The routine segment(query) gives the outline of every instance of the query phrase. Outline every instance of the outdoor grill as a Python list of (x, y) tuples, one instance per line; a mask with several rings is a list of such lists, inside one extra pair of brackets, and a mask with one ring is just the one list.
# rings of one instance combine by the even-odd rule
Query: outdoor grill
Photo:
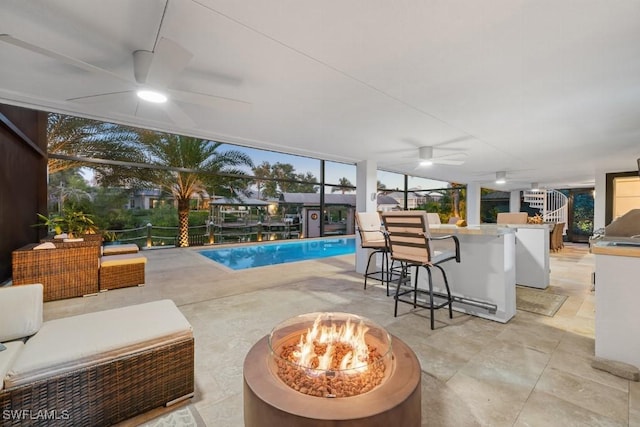
[(598, 240), (611, 241), (614, 246), (618, 245), (623, 246), (640, 246), (640, 209), (633, 209), (616, 219), (603, 229), (598, 230), (590, 239), (590, 244), (595, 244)]

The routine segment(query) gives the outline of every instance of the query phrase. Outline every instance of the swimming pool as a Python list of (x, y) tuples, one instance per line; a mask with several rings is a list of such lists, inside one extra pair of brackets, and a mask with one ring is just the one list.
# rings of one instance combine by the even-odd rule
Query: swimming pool
[(270, 265), (337, 256), (355, 253), (355, 237), (343, 238), (317, 239), (310, 240), (306, 239), (292, 241), (262, 244), (229, 248), (218, 248), (199, 251), (200, 254), (234, 270), (239, 270)]

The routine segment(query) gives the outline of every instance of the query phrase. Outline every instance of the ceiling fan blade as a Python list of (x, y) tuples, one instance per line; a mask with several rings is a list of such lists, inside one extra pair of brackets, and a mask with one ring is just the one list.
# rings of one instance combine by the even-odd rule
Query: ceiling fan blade
[(98, 73), (129, 83), (131, 83), (131, 81), (124, 77), (112, 72), (54, 51), (35, 45), (7, 34), (0, 34), (0, 41), (31, 51), (75, 67), (89, 72)]
[(434, 164), (448, 165), (453, 165), (457, 166), (461, 165), (465, 163), (464, 160), (443, 159), (442, 159), (437, 159), (437, 158), (432, 160)]
[(198, 93), (196, 92), (188, 92), (170, 89), (168, 92), (170, 97), (174, 100), (209, 108), (213, 108), (230, 109), (236, 111), (250, 111), (252, 103), (246, 101), (219, 96)]
[(185, 111), (173, 102), (167, 102), (163, 107), (165, 111), (172, 121), (176, 124), (183, 127), (188, 128), (192, 128), (197, 127), (197, 124), (189, 117)]
[[(170, 85), (186, 66), (192, 58), (193, 54), (172, 40), (165, 38), (161, 38), (153, 53), (143, 51), (139, 54), (134, 53), (134, 59), (137, 54), (144, 59), (140, 65), (141, 67), (146, 66), (146, 71), (143, 67), (140, 71), (140, 80), (138, 80), (138, 71), (136, 67), (136, 79), (139, 83), (143, 83), (159, 89), (163, 89)], [(134, 66), (138, 65), (134, 60)]]
[(133, 101), (135, 99), (133, 91), (118, 91), (116, 92), (111, 92), (107, 93), (95, 94), (71, 98), (68, 98), (67, 101), (75, 102), (85, 104), (113, 103)]

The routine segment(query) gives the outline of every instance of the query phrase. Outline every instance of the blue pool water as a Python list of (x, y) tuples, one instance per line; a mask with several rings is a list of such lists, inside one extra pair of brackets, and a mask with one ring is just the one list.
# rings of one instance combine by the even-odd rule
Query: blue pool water
[(307, 240), (307, 239), (283, 242), (271, 243), (229, 248), (221, 248), (199, 251), (200, 254), (232, 269), (238, 270), (269, 265), (286, 263), (306, 260), (330, 257), (355, 253), (355, 238), (336, 238)]

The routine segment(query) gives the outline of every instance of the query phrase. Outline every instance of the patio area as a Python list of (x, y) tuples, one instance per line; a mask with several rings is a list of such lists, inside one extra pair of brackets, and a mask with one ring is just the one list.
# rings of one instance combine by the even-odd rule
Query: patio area
[(370, 318), (407, 343), (417, 355), (422, 369), (422, 425), (447, 426), (581, 426), (585, 425), (614, 426), (640, 425), (640, 385), (591, 368), (590, 359), (594, 354), (594, 332), (595, 298), (590, 289), (594, 260), (586, 246), (568, 244), (562, 252), (551, 255), (551, 286), (546, 291), (569, 296), (553, 318), (518, 310), (517, 314), (507, 325), (454, 312), (454, 318), (449, 320), (445, 310), (437, 311), (435, 331), (429, 329), (428, 309), (409, 313), (409, 306), (402, 306), (398, 318), (393, 318), (393, 301), (380, 286), (369, 286), (364, 291), (362, 276), (354, 272), (354, 255), (232, 272), (199, 255), (196, 249), (169, 249), (144, 251), (147, 258), (146, 286), (108, 291), (97, 296), (45, 302), (45, 320), (167, 298), (175, 302), (193, 326), (196, 343), (196, 395), (191, 402), (208, 426), (243, 426), (242, 364), (249, 349), (281, 321), (299, 314), (318, 311), (345, 311)]

